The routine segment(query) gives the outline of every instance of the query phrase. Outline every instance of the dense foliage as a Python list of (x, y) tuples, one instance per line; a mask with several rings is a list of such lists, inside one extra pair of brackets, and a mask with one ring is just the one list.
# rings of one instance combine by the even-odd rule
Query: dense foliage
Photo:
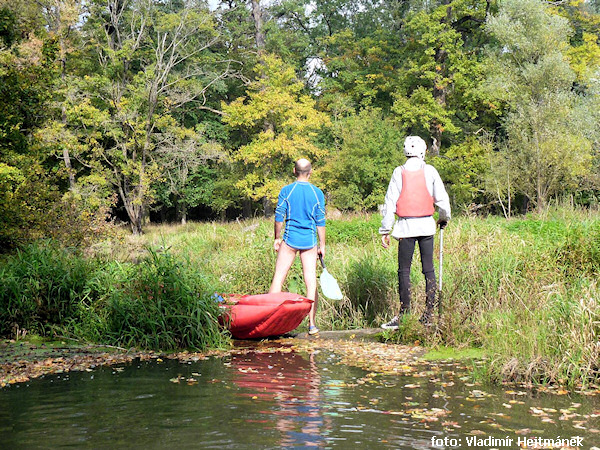
[(209, 283), (191, 266), (167, 253), (149, 251), (136, 263), (106, 263), (94, 258), (87, 258), (77, 252), (65, 249), (53, 242), (30, 245), (3, 261), (0, 270), (0, 335), (19, 337), (31, 333), (47, 336), (58, 335), (128, 348), (133, 346), (148, 349), (202, 349), (219, 347), (228, 343), (228, 336), (218, 323), (220, 311)]
[(599, 112), (600, 16), (596, 2), (527, 0), (349, 1), (284, 0), (264, 4), (234, 0), (220, 3), (197, 0), (56, 0), (52, 1), (0, 0), (0, 245), (5, 249), (49, 233), (55, 216), (94, 217), (99, 225), (109, 208), (113, 216), (130, 223), (133, 233), (141, 233), (147, 220), (181, 220), (269, 213), (279, 188), (291, 180), (291, 162), (300, 155), (311, 158), (315, 168), (314, 179), (327, 193), (330, 207), (346, 211), (373, 211), (381, 204), (391, 170), (403, 161), (401, 146), (406, 134), (419, 134), (430, 144), (430, 156), (448, 185), (455, 209), (510, 214), (534, 208), (542, 210), (558, 196), (569, 196), (584, 205), (596, 204), (600, 186), (598, 148)]

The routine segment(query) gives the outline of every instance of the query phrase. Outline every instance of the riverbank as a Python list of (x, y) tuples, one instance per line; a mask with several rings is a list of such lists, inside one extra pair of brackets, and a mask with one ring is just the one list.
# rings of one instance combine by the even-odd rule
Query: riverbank
[[(0, 343), (0, 388), (6, 388), (49, 375), (73, 372), (92, 372), (103, 367), (115, 367), (118, 372), (125, 365), (138, 361), (162, 361), (168, 359), (175, 359), (183, 363), (195, 362), (212, 357), (226, 358), (236, 354), (257, 353), (310, 353), (326, 351), (338, 355), (341, 364), (362, 369), (369, 373), (369, 379), (372, 383), (377, 377), (394, 376), (409, 376), (422, 377), (426, 366), (431, 367), (453, 363), (469, 374), (468, 378), (473, 385), (486, 384), (486, 377), (482, 377), (480, 372), (485, 369), (486, 363), (477, 349), (440, 349), (432, 351), (420, 345), (405, 345), (380, 342), (376, 337), (376, 329), (363, 330), (333, 331), (319, 333), (317, 337), (302, 332), (276, 338), (254, 341), (233, 341), (233, 346), (227, 350), (215, 350), (204, 352), (155, 352), (96, 345), (82, 345), (66, 341), (50, 341), (37, 339), (14, 341), (5, 340)], [(541, 392), (559, 395), (575, 394), (593, 397), (600, 396), (600, 384), (577, 385), (569, 388), (556, 384), (540, 385), (529, 382), (503, 382), (506, 389), (524, 389), (530, 392)]]
[[(435, 327), (423, 327), (418, 321), (424, 305), (424, 283), (417, 250), (411, 274), (413, 285), (413, 313), (403, 318), (397, 333), (387, 331), (380, 336), (385, 342), (412, 346), (416, 342), (427, 348), (477, 349), (487, 357), (478, 375), (499, 384), (506, 381), (574, 387), (597, 383), (600, 376), (600, 221), (597, 212), (563, 209), (507, 220), (497, 217), (455, 217), (445, 230), (442, 313), (435, 318)], [(2, 336), (18, 338), (36, 333), (47, 336), (61, 335), (84, 342), (158, 350), (191, 348), (202, 352), (212, 348), (228, 349), (229, 337), (217, 324), (218, 306), (214, 301), (214, 292), (254, 294), (268, 291), (276, 254), (272, 248), (272, 220), (254, 219), (245, 221), (224, 223), (190, 223), (185, 226), (150, 226), (144, 236), (123, 236), (119, 239), (102, 242), (82, 251), (58, 248), (43, 242), (0, 260), (0, 324)], [(338, 280), (345, 297), (339, 302), (320, 297), (316, 324), (323, 332), (372, 328), (392, 317), (398, 306), (396, 249), (382, 249), (377, 231), (380, 219), (377, 214), (337, 218), (328, 222), (326, 259), (329, 272)], [(284, 290), (304, 293), (300, 263), (293, 263)], [(297, 332), (306, 331), (305, 324)]]
[[(414, 312), (403, 320), (398, 333), (384, 333), (385, 341), (409, 345), (417, 341), (426, 347), (477, 348), (487, 355), (485, 373), (480, 374), (497, 383), (508, 381), (550, 385), (556, 384), (574, 386), (597, 382), (600, 378), (600, 219), (597, 211), (556, 208), (543, 213), (511, 218), (460, 216), (451, 221), (445, 231), (444, 241), (442, 311), (433, 328), (423, 327), (418, 321), (424, 307), (424, 280), (421, 271), (418, 250), (415, 255), (411, 273)], [(327, 227), (327, 269), (338, 281), (344, 294), (344, 300), (333, 302), (321, 296), (317, 321), (320, 330), (338, 330), (376, 327), (394, 315), (398, 307), (397, 260), (395, 247), (382, 249), (377, 231), (380, 224), (380, 215), (346, 216), (329, 221)], [(272, 222), (263, 218), (239, 223), (151, 227), (142, 239), (145, 245), (160, 246), (180, 255), (209, 276), (222, 292), (258, 293), (268, 291), (275, 255), (271, 247)], [(303, 292), (300, 263), (296, 261), (289, 274), (285, 289), (295, 292)], [(436, 270), (439, 274), (437, 257), (439, 243), (436, 235)]]
[(214, 350), (202, 352), (157, 352), (98, 345), (81, 345), (75, 342), (61, 341), (52, 341), (35, 338), (31, 340), (4, 340), (0, 342), (0, 387), (26, 382), (46, 375), (76, 371), (84, 371), (91, 372), (99, 367), (127, 364), (137, 359), (142, 361), (168, 359), (177, 359), (181, 361), (196, 361), (212, 356), (223, 356), (231, 354), (248, 352), (303, 351), (329, 350), (340, 354), (344, 363), (352, 366), (365, 368), (368, 362), (371, 371), (379, 373), (398, 373), (402, 371), (412, 370), (412, 366), (426, 353), (426, 349), (417, 345), (389, 345), (378, 342), (374, 328), (370, 330), (336, 331), (323, 332), (319, 337), (310, 336), (306, 333), (297, 333), (282, 337), (257, 341), (233, 341), (232, 347), (227, 350)]

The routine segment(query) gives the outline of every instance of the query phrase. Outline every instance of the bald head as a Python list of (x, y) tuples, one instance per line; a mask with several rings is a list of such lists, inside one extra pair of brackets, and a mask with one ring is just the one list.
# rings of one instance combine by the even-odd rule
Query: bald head
[(312, 169), (312, 167), (310, 161), (304, 158), (302, 158), (295, 162), (294, 171), (297, 177), (298, 176), (307, 176), (311, 173)]

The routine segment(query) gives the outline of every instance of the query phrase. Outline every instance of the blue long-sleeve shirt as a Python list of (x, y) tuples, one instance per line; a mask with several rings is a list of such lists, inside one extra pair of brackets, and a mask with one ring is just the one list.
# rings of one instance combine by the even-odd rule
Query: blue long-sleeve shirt
[(277, 206), (275, 212), (275, 222), (285, 222), (282, 239), (291, 247), (300, 250), (310, 249), (317, 245), (317, 227), (324, 227), (326, 222), (325, 217), (325, 200), (323, 192), (311, 183), (303, 181), (297, 181), (286, 186), (280, 191)]

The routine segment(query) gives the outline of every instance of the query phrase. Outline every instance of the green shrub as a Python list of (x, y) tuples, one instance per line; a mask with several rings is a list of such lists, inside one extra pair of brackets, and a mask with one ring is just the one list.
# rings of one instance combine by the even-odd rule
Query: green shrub
[(160, 350), (188, 349), (203, 349), (222, 346), (227, 343), (227, 337), (218, 324), (219, 308), (213, 297), (214, 290), (210, 288), (201, 274), (169, 253), (158, 253), (151, 251), (148, 256), (138, 264), (121, 264), (114, 270), (112, 283), (99, 296), (97, 300), (103, 307), (95, 309), (103, 314), (91, 312), (92, 304), (87, 311), (87, 320), (101, 324), (100, 327), (89, 324), (88, 329), (101, 329), (100, 338), (102, 342), (125, 347), (137, 347)]
[(94, 270), (94, 263), (85, 259), (76, 252), (63, 248), (50, 241), (30, 245), (10, 256), (5, 258), (0, 267), (0, 335), (9, 336), (17, 330), (26, 330), (45, 335), (53, 328), (74, 317), (85, 293), (85, 288), (88, 278), (88, 274)]
[(600, 222), (597, 221), (592, 223), (588, 222), (573, 224), (569, 229), (564, 240), (564, 244), (558, 247), (556, 254), (561, 267), (571, 276), (577, 276), (577, 274), (585, 273), (591, 275), (596, 275), (600, 274)]
[(71, 335), (83, 340), (128, 347), (132, 346), (157, 350), (186, 349), (203, 349), (223, 346), (228, 343), (227, 335), (218, 324), (219, 307), (212, 297), (213, 290), (202, 275), (190, 265), (170, 254), (152, 252), (138, 264), (112, 262), (104, 264), (52, 243), (40, 243), (30, 245), (5, 259), (0, 267), (0, 336), (16, 336), (25, 330), (45, 336), (53, 331), (65, 335)]
[(345, 293), (354, 309), (361, 312), (369, 325), (380, 320), (385, 316), (398, 309), (397, 305), (392, 305), (391, 299), (394, 299), (397, 288), (397, 268), (393, 266), (396, 258), (378, 258), (375, 254), (364, 255), (357, 260), (350, 263), (346, 273), (347, 280), (344, 286)]

